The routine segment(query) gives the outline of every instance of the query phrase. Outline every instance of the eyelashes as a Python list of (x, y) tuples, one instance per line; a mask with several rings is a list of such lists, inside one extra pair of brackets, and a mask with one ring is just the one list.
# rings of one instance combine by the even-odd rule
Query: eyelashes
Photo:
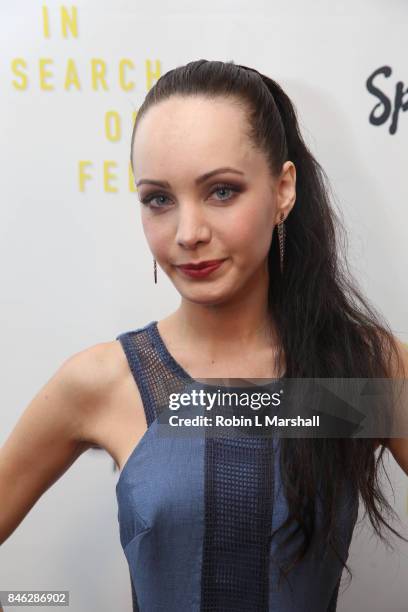
[[(230, 191), (234, 194), (227, 198), (223, 198), (218, 201), (223, 202), (227, 202), (234, 198), (234, 196), (243, 190), (238, 186), (226, 183), (220, 183), (215, 185), (210, 194), (223, 190)], [(167, 195), (161, 192), (156, 192), (151, 194), (140, 200), (142, 204), (150, 208), (157, 209), (161, 208), (165, 208), (168, 204), (159, 204), (153, 205), (152, 202), (158, 198), (166, 198), (168, 199)]]

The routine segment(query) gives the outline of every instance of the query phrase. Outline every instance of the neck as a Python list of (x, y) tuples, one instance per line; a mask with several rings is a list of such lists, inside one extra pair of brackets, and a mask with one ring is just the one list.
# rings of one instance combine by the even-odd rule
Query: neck
[(263, 283), (257, 277), (251, 284), (242, 288), (241, 294), (232, 300), (217, 304), (202, 304), (183, 298), (178, 309), (168, 317), (161, 322), (164, 328), (168, 326), (176, 336), (183, 339), (183, 343), (191, 347), (199, 347), (208, 355), (215, 357), (225, 356), (236, 351), (269, 347), (276, 344), (277, 339), (276, 330), (268, 310), (268, 278), (263, 278)]

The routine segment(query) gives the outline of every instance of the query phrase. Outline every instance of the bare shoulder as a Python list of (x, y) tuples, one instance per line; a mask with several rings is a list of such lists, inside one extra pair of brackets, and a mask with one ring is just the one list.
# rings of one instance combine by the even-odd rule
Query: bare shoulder
[(70, 356), (63, 365), (65, 372), (65, 380), (66, 384), (72, 384), (72, 388), (77, 390), (86, 398), (89, 396), (97, 396), (103, 393), (113, 385), (124, 370), (122, 358), (122, 351), (119, 341), (115, 341), (101, 342), (88, 347)]
[[(399, 407), (403, 420), (405, 429), (408, 422), (408, 413), (407, 390), (406, 386), (408, 382), (408, 345), (394, 336), (393, 337), (398, 350), (398, 359), (393, 359), (391, 363), (391, 376), (395, 379), (403, 379), (403, 392), (401, 396), (404, 405)], [(388, 448), (401, 468), (408, 474), (408, 437), (400, 437), (398, 438), (390, 438), (384, 441), (384, 445)]]
[(82, 401), (77, 402), (78, 420), (77, 439), (91, 447), (95, 447), (105, 450), (112, 458), (120, 469), (147, 428), (147, 423), (139, 386), (135, 379), (120, 341), (115, 340), (90, 347), (73, 357), (72, 372), (74, 382)]
[[(403, 342), (393, 334), (392, 338), (395, 344), (397, 351), (397, 356), (393, 351), (391, 355), (389, 366), (389, 375), (395, 379), (408, 379), (408, 344)], [(374, 440), (374, 452), (381, 446), (389, 449), (395, 456), (395, 451), (398, 455), (401, 451), (401, 448), (408, 446), (408, 439), (404, 438), (388, 438), (390, 439), (383, 438)], [(406, 408), (408, 415), (408, 405)]]
[(404, 379), (408, 378), (408, 344), (401, 341), (395, 336), (392, 336), (397, 348), (398, 357), (398, 361), (395, 356), (391, 359), (390, 368), (390, 373), (392, 378), (399, 379)]
[(87, 442), (92, 445), (95, 441), (93, 433), (92, 423), (102, 417), (101, 413), (108, 410), (119, 388), (129, 375), (129, 370), (126, 358), (119, 341), (113, 341), (103, 342), (90, 346), (71, 356), (64, 365), (65, 372), (64, 377), (67, 390), (72, 398), (76, 397), (75, 405), (77, 421), (76, 439), (81, 442)]

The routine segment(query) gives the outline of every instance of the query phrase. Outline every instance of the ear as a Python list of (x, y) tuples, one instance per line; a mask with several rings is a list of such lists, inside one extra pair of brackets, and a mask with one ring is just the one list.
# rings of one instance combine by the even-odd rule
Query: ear
[(287, 160), (284, 164), (280, 175), (276, 182), (275, 190), (277, 207), (276, 210), (277, 214), (276, 223), (279, 223), (283, 212), (285, 220), (287, 218), (295, 203), (296, 199), (296, 168), (293, 162)]

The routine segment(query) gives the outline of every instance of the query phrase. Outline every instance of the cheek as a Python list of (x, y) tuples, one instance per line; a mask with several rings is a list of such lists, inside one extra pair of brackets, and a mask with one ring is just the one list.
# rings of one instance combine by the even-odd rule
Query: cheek
[(271, 243), (273, 230), (273, 223), (272, 214), (268, 214), (263, 210), (251, 210), (250, 214), (235, 215), (226, 225), (225, 236), (226, 243), (235, 251), (249, 253), (252, 258), (258, 254), (265, 255), (269, 248)]
[(141, 216), (142, 226), (148, 244), (152, 252), (160, 258), (161, 254), (167, 250), (168, 238), (166, 231), (166, 224), (158, 223), (156, 219), (147, 215), (142, 212)]

